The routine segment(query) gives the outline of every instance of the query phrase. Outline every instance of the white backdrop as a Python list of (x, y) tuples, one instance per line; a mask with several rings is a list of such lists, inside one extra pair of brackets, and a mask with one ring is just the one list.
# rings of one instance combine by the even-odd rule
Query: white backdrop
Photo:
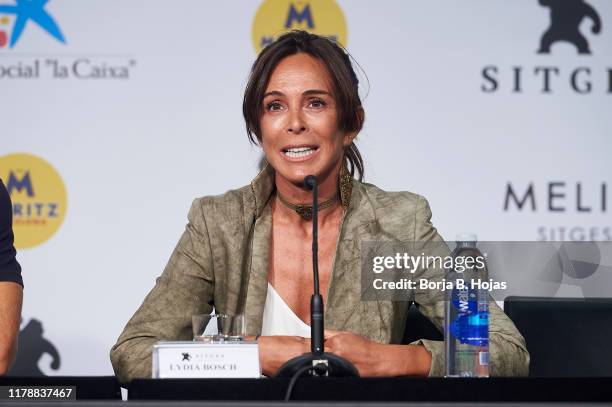
[[(38, 78), (0, 77), (0, 155), (25, 152), (45, 159), (55, 167), (66, 185), (68, 204), (65, 220), (56, 234), (42, 245), (18, 251), (25, 282), (24, 324), (33, 317), (43, 323), (44, 337), (54, 344), (62, 357), (59, 370), (50, 370), (48, 354), (38, 364), (46, 374), (97, 375), (113, 373), (107, 352), (160, 273), (184, 227), (191, 199), (245, 185), (255, 175), (260, 150), (248, 143), (241, 113), (242, 95), (248, 72), (256, 54), (252, 44), (253, 19), (261, 1), (228, 2), (139, 0), (52, 0), (46, 6), (67, 40), (63, 45), (30, 20), (16, 46), (0, 48), (0, 67), (50, 60), (69, 66), (85, 57), (99, 65), (126, 66), (128, 78), (85, 79), (76, 77), (52, 78), (47, 65)], [(612, 163), (612, 3), (607, 0), (588, 0), (601, 17), (603, 28), (599, 35), (591, 33), (592, 20), (585, 19), (580, 26), (593, 54), (579, 56), (574, 45), (556, 42), (550, 54), (537, 54), (540, 38), (550, 24), (550, 11), (535, 0), (337, 1), (346, 19), (348, 49), (367, 73), (370, 87), (365, 98), (366, 126), (357, 141), (366, 162), (366, 180), (388, 190), (410, 190), (428, 197), (433, 213), (433, 222), (447, 239), (462, 231), (475, 231), (482, 240), (612, 239)], [(508, 211), (503, 210), (507, 183), (521, 196), (532, 182), (537, 211), (528, 204), (521, 211), (512, 202)], [(579, 94), (571, 88), (571, 73), (578, 67), (590, 68), (592, 74), (578, 73), (578, 87), (591, 83), (591, 93)], [(558, 68), (559, 74), (550, 76), (550, 93), (543, 93), (543, 73), (534, 74), (536, 67)], [(566, 197), (553, 198), (553, 205), (564, 210), (553, 212), (547, 208), (550, 182), (565, 183), (552, 189)], [(496, 67), (497, 91), (485, 92), (493, 86), (481, 73), (488, 66)], [(592, 212), (578, 211), (575, 185), (580, 184), (583, 206), (592, 206)], [(521, 92), (513, 92), (514, 68), (522, 70)], [(606, 184), (606, 209), (601, 209), (601, 185)], [(559, 235), (559, 228), (575, 228), (572, 236)], [(14, 4), (13, 0), (0, 0), (0, 4)]]

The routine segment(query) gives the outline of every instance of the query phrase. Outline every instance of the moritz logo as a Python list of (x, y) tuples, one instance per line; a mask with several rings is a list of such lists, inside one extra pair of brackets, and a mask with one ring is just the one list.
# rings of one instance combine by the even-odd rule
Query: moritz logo
[(347, 38), (347, 26), (345, 17), (342, 10), (335, 0), (263, 0), (253, 20), (252, 35), (252, 42), (255, 49), (258, 53), (266, 46), (273, 42), (282, 33), (295, 29), (301, 29), (316, 34), (328, 37), (346, 46)]
[(26, 28), (32, 26), (36, 26), (58, 41), (65, 44), (66, 40), (58, 25), (51, 15), (44, 9), (49, 0), (14, 0), (13, 4), (0, 3), (0, 48), (14, 48)]
[(4, 182), (12, 201), (13, 213), (13, 228), (15, 236), (15, 248), (30, 248), (40, 245), (52, 237), (59, 229), (65, 217), (67, 205), (67, 194), (63, 180), (55, 168), (45, 160), (35, 155), (23, 154), (11, 154), (0, 157), (0, 177)]

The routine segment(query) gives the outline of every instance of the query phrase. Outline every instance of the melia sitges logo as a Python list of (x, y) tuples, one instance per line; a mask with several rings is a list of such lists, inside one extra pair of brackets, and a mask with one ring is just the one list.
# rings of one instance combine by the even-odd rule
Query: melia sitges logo
[(252, 37), (253, 45), (257, 53), (285, 32), (296, 29), (301, 29), (319, 35), (331, 38), (346, 47), (347, 43), (347, 27), (345, 17), (339, 5), (333, 0), (264, 0), (257, 11), (253, 21)]
[(65, 38), (54, 18), (44, 9), (49, 0), (15, 0), (13, 4), (4, 4), (0, 3), (0, 48), (8, 47), (13, 48), (19, 40), (26, 27), (33, 25), (37, 26), (59, 42), (66, 43)]
[(67, 198), (65, 186), (59, 174), (45, 159), (29, 154), (12, 154), (0, 157), (0, 177), (3, 181), (10, 195), (13, 207), (13, 227), (15, 238), (15, 248), (29, 248), (39, 245), (51, 238), (60, 227), (66, 214)]

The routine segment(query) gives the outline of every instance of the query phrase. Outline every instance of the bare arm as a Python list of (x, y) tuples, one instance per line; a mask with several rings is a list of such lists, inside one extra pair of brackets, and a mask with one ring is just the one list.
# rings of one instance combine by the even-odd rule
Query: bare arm
[(22, 302), (22, 286), (14, 282), (0, 282), (0, 376), (6, 373), (14, 360), (17, 352), (17, 341), (21, 314)]
[(354, 333), (326, 330), (325, 348), (327, 352), (333, 353), (348, 360), (355, 365), (361, 377), (425, 376), (430, 372), (432, 355), (422, 346), (386, 344), (377, 343)]
[[(294, 336), (262, 336), (258, 338), (259, 348), (259, 356), (262, 373), (267, 376), (274, 376), (282, 365), (289, 360), (310, 351), (310, 339)], [(248, 340), (254, 340), (254, 337), (249, 337)]]

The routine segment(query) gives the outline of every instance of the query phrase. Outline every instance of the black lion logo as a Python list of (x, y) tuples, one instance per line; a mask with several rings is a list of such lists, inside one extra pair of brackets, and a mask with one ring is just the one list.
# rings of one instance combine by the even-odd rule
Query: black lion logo
[(539, 0), (540, 5), (546, 7), (550, 7), (551, 22), (550, 26), (542, 36), (538, 53), (543, 54), (549, 54), (551, 45), (558, 41), (565, 41), (574, 44), (577, 48), (579, 54), (590, 54), (589, 44), (586, 39), (579, 30), (580, 24), (585, 17), (587, 17), (593, 20), (592, 33), (599, 34), (602, 26), (600, 16), (594, 8), (583, 0)]
[(50, 366), (54, 370), (58, 370), (61, 362), (60, 355), (56, 347), (50, 341), (43, 337), (44, 332), (42, 323), (35, 319), (31, 319), (19, 333), (18, 346), (18, 353), (14, 364), (8, 373), (11, 376), (40, 377), (45, 375), (38, 366), (38, 362), (44, 354), (49, 354), (52, 359)]

